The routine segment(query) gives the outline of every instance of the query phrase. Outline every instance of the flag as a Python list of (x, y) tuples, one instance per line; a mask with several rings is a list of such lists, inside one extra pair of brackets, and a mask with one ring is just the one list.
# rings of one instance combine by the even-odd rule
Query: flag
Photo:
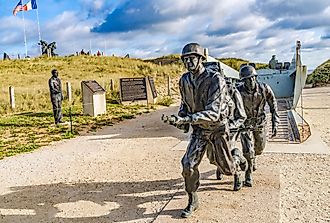
[(36, 0), (30, 0), (29, 2), (22, 6), (22, 10), (27, 11), (34, 9), (37, 9), (37, 5)]
[(18, 12), (23, 10), (22, 1), (23, 0), (20, 0), (16, 6), (13, 11), (13, 14), (15, 17)]

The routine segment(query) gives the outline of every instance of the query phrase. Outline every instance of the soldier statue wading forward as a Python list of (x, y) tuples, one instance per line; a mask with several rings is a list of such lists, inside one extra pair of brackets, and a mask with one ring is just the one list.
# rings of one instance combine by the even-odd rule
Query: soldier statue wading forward
[(200, 184), (199, 178), (200, 178), (198, 167), (205, 153), (207, 146), (211, 145), (213, 148), (215, 163), (220, 168), (222, 173), (226, 175), (234, 175), (234, 191), (239, 190), (242, 184), (237, 173), (239, 168), (240, 161), (243, 157), (240, 152), (235, 150), (231, 151), (229, 143), (229, 136), (227, 116), (228, 116), (228, 105), (225, 98), (228, 93), (225, 80), (219, 73), (206, 70), (202, 63), (205, 59), (204, 50), (198, 43), (190, 43), (185, 46), (182, 51), (182, 60), (188, 72), (182, 75), (179, 84), (181, 96), (181, 105), (177, 116), (173, 115), (164, 119), (179, 128), (187, 131), (190, 125), (193, 131), (186, 151), (182, 159), (183, 172), (182, 173), (185, 183), (185, 189), (189, 197), (187, 207), (182, 211), (181, 216), (185, 218), (190, 216), (199, 206), (198, 198), (196, 192)]
[[(272, 131), (272, 137), (276, 136), (279, 119), (277, 112), (277, 105), (274, 93), (268, 84), (258, 82), (256, 77), (257, 73), (254, 67), (249, 65), (245, 65), (239, 70), (240, 79), (244, 83), (237, 88), (241, 95), (247, 117), (243, 125), (243, 129), (241, 132), (240, 137), (242, 145), (243, 154), (248, 163), (248, 168), (246, 171), (244, 185), (252, 188), (253, 181), (252, 178), (252, 171), (256, 170), (255, 155), (261, 155), (265, 147), (266, 141), (266, 119), (265, 106), (267, 102), (271, 111)], [(252, 144), (252, 138), (254, 142)]]
[(62, 90), (62, 86), (60, 78), (58, 76), (58, 71), (55, 69), (54, 68), (51, 72), (52, 76), (49, 80), (49, 84), (50, 94), (52, 104), (55, 123), (56, 124), (62, 123), (62, 105), (63, 97)]

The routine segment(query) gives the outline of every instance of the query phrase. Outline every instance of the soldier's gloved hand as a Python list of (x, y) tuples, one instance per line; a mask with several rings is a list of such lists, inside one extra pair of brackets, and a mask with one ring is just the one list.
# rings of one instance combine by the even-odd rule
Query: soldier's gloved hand
[(182, 117), (174, 115), (170, 116), (176, 119), (175, 120), (174, 124), (177, 125), (181, 125), (186, 124), (191, 122), (191, 117), (189, 116)]
[(270, 137), (275, 137), (277, 134), (277, 126), (272, 126), (272, 136)]

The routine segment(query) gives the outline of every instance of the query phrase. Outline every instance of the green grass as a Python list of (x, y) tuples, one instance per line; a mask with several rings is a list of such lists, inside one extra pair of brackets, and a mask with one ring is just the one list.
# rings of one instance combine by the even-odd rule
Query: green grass
[(160, 105), (169, 107), (170, 105), (174, 103), (174, 99), (172, 97), (168, 96), (163, 96), (165, 97), (159, 97), (157, 100), (157, 104)]
[[(82, 106), (73, 106), (72, 109), (73, 131), (71, 134), (71, 129), (69, 124), (59, 125), (54, 125), (53, 115), (51, 111), (27, 112), (5, 116), (0, 119), (0, 132), (1, 136), (0, 145), (0, 159), (17, 154), (25, 152), (29, 152), (46, 145), (52, 142), (75, 137), (81, 133), (93, 131), (105, 126), (110, 126), (125, 119), (131, 119), (138, 115), (149, 111), (146, 107), (137, 105), (133, 106), (125, 106), (117, 104), (107, 104), (107, 114), (96, 117), (84, 116), (82, 114)], [(70, 121), (69, 109), (64, 109), (63, 112), (64, 116), (63, 121), (68, 122)]]

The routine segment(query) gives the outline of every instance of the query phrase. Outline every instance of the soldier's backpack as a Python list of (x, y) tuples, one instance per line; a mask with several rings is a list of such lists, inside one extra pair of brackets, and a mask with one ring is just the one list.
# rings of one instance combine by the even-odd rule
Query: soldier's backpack
[(225, 78), (224, 73), (219, 62), (204, 62), (203, 64), (206, 69), (209, 73), (216, 73), (221, 76), (224, 82), (225, 88), (224, 93), (226, 94), (224, 98), (224, 102), (220, 103), (223, 105), (221, 109), (221, 118), (228, 118), (232, 115), (235, 108), (235, 104), (228, 90)]

